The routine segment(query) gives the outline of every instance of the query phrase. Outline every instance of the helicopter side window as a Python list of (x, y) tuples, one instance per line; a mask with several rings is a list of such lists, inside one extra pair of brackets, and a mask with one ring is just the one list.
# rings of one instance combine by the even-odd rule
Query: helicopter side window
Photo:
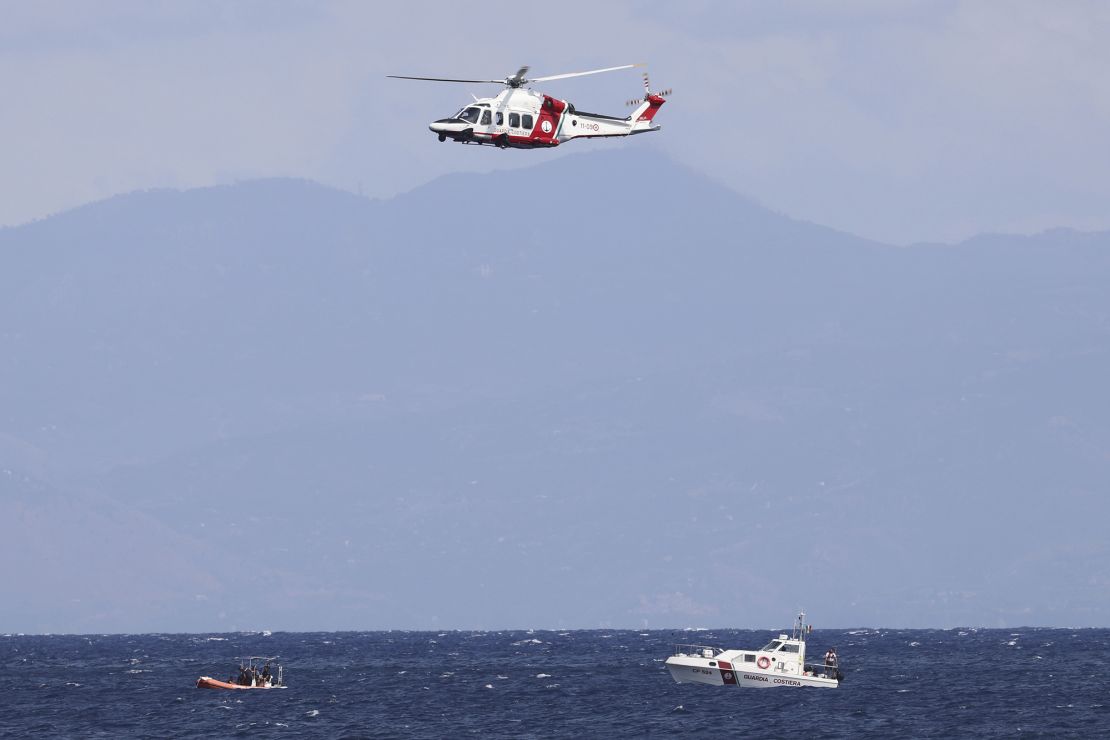
[(504, 117), (502, 112), (498, 111), (495, 115), (496, 126), (502, 126), (504, 122)]
[(481, 117), (481, 125), (491, 125), (491, 111), (488, 109), (483, 109)]
[(520, 128), (520, 115), (517, 113), (509, 113), (509, 126), (512, 128)]
[(524, 114), (522, 117), (522, 127), (525, 129), (530, 130), (533, 128), (534, 124), (533, 116), (529, 114)]
[(457, 118), (472, 124), (477, 122), (480, 114), (480, 109), (472, 106), (473, 107), (468, 107), (457, 115)]

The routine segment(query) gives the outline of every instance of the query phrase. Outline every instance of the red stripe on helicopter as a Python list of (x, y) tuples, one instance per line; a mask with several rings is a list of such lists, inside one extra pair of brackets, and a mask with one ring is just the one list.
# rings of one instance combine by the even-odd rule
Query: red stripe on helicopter
[(640, 121), (651, 121), (662, 105), (667, 101), (658, 95), (651, 95), (646, 98), (649, 105), (648, 109), (643, 112), (637, 120)]

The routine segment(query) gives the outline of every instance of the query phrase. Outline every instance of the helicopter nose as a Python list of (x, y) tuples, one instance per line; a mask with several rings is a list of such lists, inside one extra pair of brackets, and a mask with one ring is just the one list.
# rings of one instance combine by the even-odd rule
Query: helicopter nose
[(444, 118), (435, 121), (428, 125), (430, 130), (436, 133), (445, 133), (456, 132), (467, 125), (462, 121), (456, 118)]

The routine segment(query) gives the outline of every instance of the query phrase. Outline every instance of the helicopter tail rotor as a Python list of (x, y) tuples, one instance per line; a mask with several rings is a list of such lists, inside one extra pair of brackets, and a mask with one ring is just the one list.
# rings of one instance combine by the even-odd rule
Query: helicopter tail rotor
[(625, 104), (629, 106), (639, 106), (650, 101), (653, 96), (660, 98), (667, 98), (672, 94), (673, 90), (669, 88), (658, 92), (652, 92), (650, 88), (650, 83), (648, 73), (644, 72), (642, 76), (645, 93), (642, 98), (630, 99)]
[(658, 130), (659, 127), (652, 124), (654, 116), (666, 101), (666, 97), (670, 95), (673, 90), (669, 89), (658, 92), (652, 92), (648, 75), (645, 71), (643, 75), (644, 97), (626, 101), (626, 105), (636, 107), (628, 119), (631, 123), (632, 133), (638, 133), (643, 131)]

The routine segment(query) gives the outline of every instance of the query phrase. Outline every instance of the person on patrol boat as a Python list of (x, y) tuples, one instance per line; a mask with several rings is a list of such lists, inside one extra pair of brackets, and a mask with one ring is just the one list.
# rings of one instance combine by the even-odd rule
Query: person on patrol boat
[(826, 669), (826, 674), (831, 676), (836, 672), (837, 664), (837, 655), (835, 645), (827, 651), (824, 658), (824, 662)]

